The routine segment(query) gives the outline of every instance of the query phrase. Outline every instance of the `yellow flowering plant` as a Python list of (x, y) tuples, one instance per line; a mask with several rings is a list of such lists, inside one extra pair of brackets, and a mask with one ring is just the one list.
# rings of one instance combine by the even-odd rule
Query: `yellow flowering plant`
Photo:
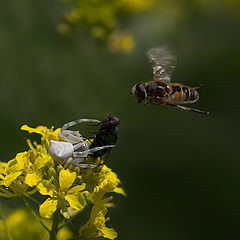
[(58, 25), (58, 29), (60, 33), (65, 34), (69, 33), (73, 26), (80, 26), (86, 30), (93, 37), (106, 43), (108, 47), (111, 52), (128, 52), (134, 48), (134, 39), (132, 35), (129, 30), (123, 30), (120, 24), (121, 20), (125, 20), (131, 16), (137, 13), (145, 11), (152, 7), (155, 0), (85, 0), (61, 0), (64, 5), (63, 21)]
[[(119, 186), (120, 181), (115, 173), (105, 165), (101, 165), (97, 167), (83, 170), (79, 168), (69, 165), (67, 169), (53, 160), (49, 152), (50, 140), (60, 141), (58, 134), (60, 129), (49, 128), (42, 126), (35, 128), (31, 128), (24, 124), (20, 129), (32, 133), (36, 133), (41, 135), (41, 144), (27, 140), (29, 150), (17, 154), (16, 157), (8, 162), (0, 162), (0, 196), (7, 198), (18, 197), (22, 197), (28, 208), (44, 228), (49, 234), (51, 240), (58, 239), (58, 231), (67, 224), (67, 220), (71, 218), (73, 212), (80, 212), (88, 205), (92, 205), (90, 219), (82, 226), (80, 226), (78, 239), (81, 237), (88, 238), (103, 237), (109, 239), (115, 239), (118, 233), (112, 228), (106, 227), (106, 222), (110, 220), (107, 216), (107, 209), (111, 205), (112, 196), (105, 197), (107, 193), (116, 193), (125, 195), (124, 190)], [(31, 208), (28, 202), (30, 200), (37, 204), (39, 211), (39, 215), (35, 212)], [(42, 218), (51, 219), (52, 223), (51, 228), (42, 221)], [(40, 203), (34, 196), (35, 193), (41, 194), (44, 200)], [(96, 160), (101, 163), (101, 156)]]

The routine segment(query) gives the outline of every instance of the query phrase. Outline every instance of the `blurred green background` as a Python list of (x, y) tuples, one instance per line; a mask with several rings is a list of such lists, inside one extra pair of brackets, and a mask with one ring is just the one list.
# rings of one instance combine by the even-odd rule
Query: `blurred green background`
[[(112, 151), (108, 164), (119, 176), (128, 195), (127, 198), (117, 196), (114, 201), (118, 207), (108, 210), (112, 225), (119, 233), (118, 239), (159, 239), (170, 240), (235, 239), (240, 233), (240, 186), (239, 127), (240, 113), (239, 109), (240, 69), (240, 4), (238, 0), (212, 1), (152, 1), (152, 5), (139, 11), (118, 12), (116, 29), (126, 29), (132, 37), (132, 47), (126, 51), (115, 51), (108, 47), (109, 42), (96, 38), (91, 34), (92, 26), (87, 23), (74, 25), (67, 34), (59, 33), (59, 27), (68, 6), (57, 0), (13, 1), (0, 1), (0, 88), (1, 162), (15, 157), (16, 153), (27, 149), (26, 138), (30, 136), (20, 131), (20, 126), (24, 124), (34, 127), (40, 125), (60, 127), (68, 121), (80, 118), (90, 118), (103, 119), (109, 114), (118, 116), (121, 121), (119, 128), (119, 141), (116, 148)], [(135, 82), (152, 80), (152, 69), (145, 56), (146, 49), (160, 45), (168, 45), (177, 56), (177, 64), (172, 81), (192, 86), (204, 85), (200, 90), (200, 100), (192, 106), (212, 113), (208, 116), (166, 107), (148, 106), (143, 107), (137, 104), (129, 93)], [(14, 209), (22, 203), (17, 199), (11, 199), (4, 202), (7, 209)], [(131, 1), (137, 6), (143, 1)]]

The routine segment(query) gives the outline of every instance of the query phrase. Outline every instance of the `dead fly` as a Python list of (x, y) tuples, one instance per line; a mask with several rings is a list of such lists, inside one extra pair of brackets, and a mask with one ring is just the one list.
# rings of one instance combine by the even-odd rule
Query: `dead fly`
[[(110, 116), (105, 119), (101, 121), (94, 119), (80, 119), (64, 124), (59, 133), (59, 138), (64, 141), (57, 141), (51, 140), (50, 143), (49, 151), (54, 161), (61, 164), (66, 168), (70, 164), (75, 167), (86, 168), (94, 168), (105, 163), (112, 147), (114, 147), (118, 137), (118, 131), (117, 127), (119, 123), (119, 118)], [(84, 137), (78, 131), (74, 131), (67, 129), (81, 123), (93, 123), (97, 126), (100, 126), (99, 129), (93, 137), (88, 138)], [(89, 155), (95, 158), (98, 157), (104, 157), (104, 162), (99, 164), (88, 164), (83, 162)]]

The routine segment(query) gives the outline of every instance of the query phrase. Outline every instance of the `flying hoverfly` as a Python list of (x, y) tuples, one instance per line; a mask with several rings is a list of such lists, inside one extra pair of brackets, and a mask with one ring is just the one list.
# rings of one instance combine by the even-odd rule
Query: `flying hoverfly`
[(193, 108), (182, 106), (182, 104), (191, 103), (198, 101), (199, 97), (199, 93), (195, 90), (200, 87), (191, 87), (183, 85), (179, 83), (171, 83), (171, 74), (174, 67), (173, 62), (175, 61), (175, 57), (171, 54), (165, 46), (161, 46), (163, 47), (152, 48), (147, 51), (147, 56), (149, 61), (153, 63), (153, 73), (154, 77), (152, 81), (146, 82), (145, 83), (141, 82), (134, 85), (132, 89), (130, 94), (132, 94), (138, 103), (145, 102), (146, 104), (149, 103), (156, 105), (165, 105), (179, 108), (185, 110), (191, 111), (204, 114), (209, 114), (209, 112), (204, 111)]

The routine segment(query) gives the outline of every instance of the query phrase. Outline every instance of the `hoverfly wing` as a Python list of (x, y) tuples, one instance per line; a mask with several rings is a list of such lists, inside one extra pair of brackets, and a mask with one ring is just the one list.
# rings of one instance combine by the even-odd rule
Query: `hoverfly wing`
[(171, 54), (166, 46), (162, 46), (160, 47), (152, 48), (148, 50), (146, 54), (149, 60), (149, 61), (153, 63), (153, 68), (154, 80), (160, 80), (170, 82), (171, 78), (170, 79), (173, 70), (175, 66), (174, 66), (173, 62), (176, 60), (174, 56)]

